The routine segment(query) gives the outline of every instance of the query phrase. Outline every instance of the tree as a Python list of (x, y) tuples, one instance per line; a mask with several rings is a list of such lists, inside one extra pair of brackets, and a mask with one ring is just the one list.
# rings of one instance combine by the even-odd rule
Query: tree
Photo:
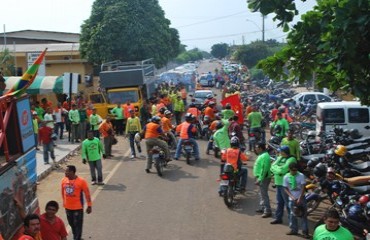
[[(301, 82), (309, 80), (314, 76), (316, 84), (320, 87), (326, 87), (334, 91), (340, 89), (351, 93), (359, 98), (363, 104), (370, 104), (370, 88), (368, 87), (370, 80), (370, 4), (369, 0), (358, 1), (338, 0), (319, 0), (313, 10), (301, 16), (301, 21), (294, 25), (287, 37), (287, 46), (273, 56), (261, 61), (258, 65), (267, 74), (274, 79), (284, 78), (297, 79)], [(293, 0), (282, 1), (278, 0), (248, 0), (250, 8), (265, 15), (272, 13), (276, 14), (275, 19), (279, 20), (279, 25), (284, 27), (284, 31), (288, 31), (288, 24), (293, 18), (298, 13)], [(285, 66), (290, 71), (288, 75), (283, 71)]]
[(233, 54), (233, 58), (238, 61), (239, 61), (244, 65), (248, 66), (248, 68), (251, 68), (255, 66), (258, 62), (259, 61), (273, 54), (269, 48), (268, 44), (264, 42), (260, 41), (256, 41), (246, 45), (242, 45), (238, 46), (236, 50)]
[(225, 43), (221, 43), (217, 44), (214, 44), (211, 48), (211, 53), (214, 57), (219, 58), (223, 58), (227, 56), (229, 52), (229, 48), (227, 44)]
[(8, 48), (6, 48), (2, 51), (4, 52), (0, 52), (0, 69), (2, 73), (3, 76), (16, 76), (16, 74), (14, 62), (14, 58), (11, 54)]
[(197, 48), (194, 48), (194, 49), (187, 51), (183, 52), (176, 57), (175, 61), (181, 64), (184, 63), (186, 63), (190, 61), (196, 61), (202, 59), (204, 53)]
[(168, 60), (177, 56), (179, 52), (180, 44), (178, 30), (169, 27), (170, 21), (164, 17), (164, 12), (156, 0), (96, 0), (93, 5), (91, 16), (82, 24), (81, 29), (80, 49), (82, 57), (86, 58), (90, 62), (96, 64), (113, 60), (134, 61), (153, 58), (157, 68), (166, 64)]

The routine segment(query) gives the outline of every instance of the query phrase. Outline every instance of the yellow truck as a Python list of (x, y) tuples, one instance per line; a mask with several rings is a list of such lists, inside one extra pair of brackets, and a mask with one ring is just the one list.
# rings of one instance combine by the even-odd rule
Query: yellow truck
[(115, 61), (101, 64), (101, 71), (99, 75), (99, 86), (100, 91), (89, 94), (89, 100), (97, 110), (97, 114), (104, 118), (110, 114), (110, 110), (117, 106), (118, 103), (124, 104), (129, 100), (134, 105), (136, 114), (139, 115), (140, 108), (145, 100), (149, 98), (151, 94), (155, 89), (155, 74), (154, 76), (155, 68), (151, 59), (142, 61), (128, 62)]

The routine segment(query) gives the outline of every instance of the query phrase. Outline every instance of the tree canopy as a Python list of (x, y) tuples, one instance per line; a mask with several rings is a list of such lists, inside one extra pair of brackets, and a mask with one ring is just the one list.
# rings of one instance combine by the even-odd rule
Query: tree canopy
[(225, 43), (220, 43), (218, 44), (214, 44), (211, 48), (211, 52), (212, 56), (216, 57), (217, 58), (223, 58), (227, 56), (229, 52), (229, 48), (227, 44)]
[(127, 61), (132, 61), (143, 60), (149, 58), (153, 58), (157, 68), (165, 65), (170, 59), (174, 58), (178, 55), (180, 44), (178, 30), (169, 27), (170, 21), (164, 17), (164, 12), (156, 0), (96, 0), (93, 5), (91, 15), (81, 26), (81, 30), (80, 49), (82, 56), (92, 63), (97, 64), (104, 62), (116, 60)]
[[(318, 0), (314, 9), (301, 16), (301, 20), (291, 28), (287, 38), (288, 45), (273, 56), (261, 61), (258, 65), (266, 74), (275, 79), (284, 78), (297, 79), (301, 82), (314, 78), (319, 87), (326, 87), (334, 91), (340, 89), (347, 91), (358, 97), (362, 103), (370, 105), (370, 62), (370, 0), (351, 1), (347, 0)], [(249, 6), (253, 11), (259, 11), (265, 15), (273, 12), (280, 26), (284, 26), (284, 30), (288, 32), (288, 24), (298, 12), (293, 0), (282, 1), (278, 0), (248, 0)], [(289, 69), (289, 76), (282, 70), (285, 66)]]
[(16, 71), (14, 63), (14, 56), (12, 56), (9, 49), (7, 48), (6, 48), (1, 52), (0, 53), (0, 67), (2, 75), (7, 76), (14, 76), (16, 75)]

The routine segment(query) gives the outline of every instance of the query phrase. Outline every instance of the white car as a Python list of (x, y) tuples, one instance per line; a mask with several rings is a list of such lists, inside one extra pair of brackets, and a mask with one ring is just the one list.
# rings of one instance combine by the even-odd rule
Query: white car
[(292, 99), (295, 101), (297, 107), (301, 106), (299, 105), (302, 104), (306, 104), (309, 100), (313, 100), (315, 103), (324, 102), (334, 102), (334, 99), (328, 96), (321, 92), (302, 92), (293, 96), (292, 98), (288, 99), (284, 99), (284, 102), (289, 100)]
[(192, 96), (195, 100), (195, 104), (197, 108), (201, 107), (207, 98), (207, 95), (211, 94), (213, 98), (215, 95), (212, 90), (197, 90), (197, 92), (196, 90)]

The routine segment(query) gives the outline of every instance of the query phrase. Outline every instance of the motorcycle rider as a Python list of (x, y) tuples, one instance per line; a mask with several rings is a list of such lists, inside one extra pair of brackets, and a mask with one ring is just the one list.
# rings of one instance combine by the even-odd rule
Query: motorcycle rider
[(240, 143), (238, 137), (235, 136), (231, 138), (230, 143), (231, 147), (227, 149), (226, 150), (222, 155), (221, 158), (221, 173), (223, 170), (223, 168), (226, 163), (228, 163), (232, 165), (235, 171), (237, 171), (238, 176), (241, 177), (239, 185), (240, 191), (243, 192), (245, 191), (247, 183), (247, 178), (248, 172), (246, 168), (242, 168), (242, 166), (241, 161), (246, 162), (248, 159), (247, 155), (239, 149), (240, 147)]
[(231, 118), (230, 119), (230, 124), (228, 128), (228, 132), (231, 139), (234, 135), (237, 136), (240, 143), (240, 147), (245, 148), (245, 139), (243, 135), (243, 133), (240, 125), (238, 122), (238, 116), (236, 115)]
[(144, 137), (146, 140), (146, 147), (148, 156), (147, 159), (147, 165), (145, 170), (148, 174), (149, 173), (152, 166), (152, 161), (153, 163), (151, 151), (154, 146), (158, 146), (159, 147), (164, 151), (165, 155), (165, 160), (167, 161), (171, 161), (170, 157), (170, 153), (168, 145), (166, 142), (158, 138), (159, 136), (163, 136), (165, 137), (162, 129), (160, 125), (160, 121), (161, 121), (160, 117), (156, 116), (154, 116), (149, 123), (145, 126), (143, 130), (145, 133)]
[(233, 117), (234, 117), (235, 113), (231, 108), (231, 104), (229, 103), (228, 103), (225, 105), (225, 109), (221, 111), (221, 112), (223, 116), (223, 118), (228, 120)]
[[(214, 121), (213, 120), (209, 126), (209, 130), (210, 130), (212, 134), (209, 140), (207, 145), (206, 154), (209, 155), (209, 151), (213, 149), (213, 142), (214, 140), (213, 135), (217, 129), (216, 130), (217, 124), (221, 121), (222, 117), (222, 114), (220, 113), (215, 114), (215, 116), (216, 119)], [(208, 116), (204, 118), (206, 119), (207, 118), (208, 120)]]
[(262, 127), (262, 123), (261, 125), (263, 118), (262, 113), (261, 113), (256, 105), (253, 105), (252, 110), (252, 112), (248, 114), (247, 119), (247, 120), (249, 124), (249, 133), (257, 133), (257, 132), (261, 134), (261, 138), (262, 142), (265, 142), (264, 130), (263, 132), (261, 128)]
[(175, 160), (179, 159), (182, 147), (182, 143), (186, 140), (191, 142), (194, 148), (195, 158), (195, 160), (199, 160), (199, 148), (197, 143), (194, 137), (197, 130), (195, 125), (193, 123), (195, 119), (193, 115), (189, 113), (188, 112), (185, 116), (185, 120), (186, 121), (181, 124), (180, 137), (178, 142), (177, 145), (175, 156)]
[[(230, 148), (231, 147), (230, 143), (230, 139), (228, 133), (228, 126), (223, 124), (222, 120), (221, 122), (220, 120), (216, 126), (216, 131), (213, 135), (213, 139), (214, 151), (216, 147), (220, 152), (221, 150)], [(218, 155), (216, 151), (215, 152), (215, 156), (217, 157)]]
[(275, 133), (275, 135), (282, 138), (285, 137), (287, 132), (289, 128), (289, 124), (287, 120), (286, 119), (282, 117), (282, 113), (280, 112), (278, 112), (277, 115), (277, 120), (276, 120), (272, 123), (271, 128), (272, 129), (276, 130)]
[(277, 205), (275, 215), (275, 220), (272, 221), (271, 224), (281, 224), (284, 212), (284, 205), (286, 206), (288, 214), (288, 219), (290, 218), (289, 213), (290, 215), (290, 209), (288, 204), (289, 202), (288, 196), (284, 189), (283, 184), (283, 179), (285, 175), (289, 172), (289, 164), (294, 162), (295, 164), (296, 160), (290, 153), (290, 147), (284, 145), (279, 148), (280, 155), (277, 158), (273, 163), (271, 167), (271, 172), (273, 173), (275, 186), (276, 186), (276, 197)]
[(175, 136), (172, 131), (173, 130), (176, 128), (172, 125), (171, 120), (172, 115), (171, 111), (167, 110), (164, 113), (164, 117), (162, 117), (161, 121), (163, 129), (164, 134), (174, 143), (178, 142), (177, 141)]
[(199, 117), (201, 113), (200, 111), (195, 105), (194, 103), (190, 103), (187, 112), (188, 113), (192, 114), (195, 118), (196, 121), (198, 121), (198, 115)]
[(203, 107), (207, 107), (208, 106), (210, 102), (212, 102), (216, 103), (216, 99), (214, 98), (212, 94), (209, 94), (205, 97), (208, 98), (204, 101), (203, 106)]
[(215, 102), (211, 101), (210, 101), (204, 111), (204, 116), (208, 116), (211, 122), (212, 121), (215, 119)]

